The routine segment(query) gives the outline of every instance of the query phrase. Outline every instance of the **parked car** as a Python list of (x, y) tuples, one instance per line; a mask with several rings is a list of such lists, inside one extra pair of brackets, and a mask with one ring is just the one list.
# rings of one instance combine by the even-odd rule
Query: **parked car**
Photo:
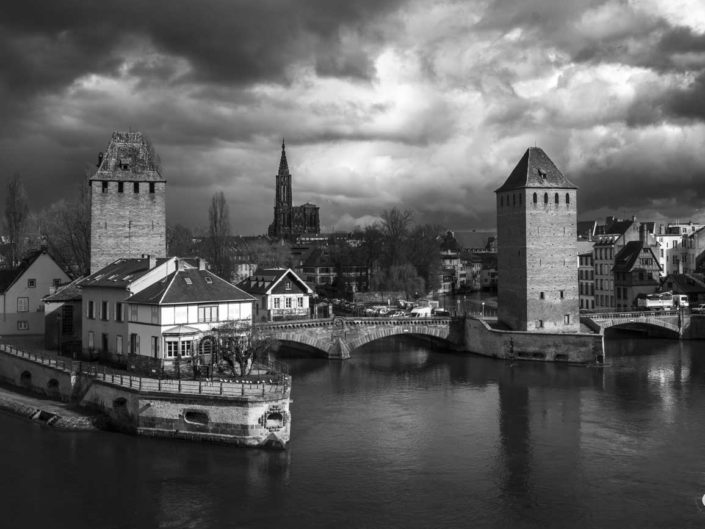
[(705, 314), (705, 304), (700, 304), (691, 308), (691, 312), (693, 313), (700, 314)]

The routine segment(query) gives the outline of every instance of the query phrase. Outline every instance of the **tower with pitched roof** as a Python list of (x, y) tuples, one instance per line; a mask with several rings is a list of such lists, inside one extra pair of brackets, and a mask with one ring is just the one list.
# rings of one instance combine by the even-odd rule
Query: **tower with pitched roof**
[(498, 319), (513, 330), (521, 331), (573, 333), (579, 331), (579, 299), (577, 269), (577, 187), (566, 178), (541, 148), (535, 147), (528, 149), (502, 186), (496, 190), (498, 242)]
[(126, 132), (114, 131), (105, 153), (99, 153), (97, 172), (88, 180), (91, 190), (91, 273), (104, 267), (119, 258), (138, 258), (144, 255), (166, 257), (166, 229), (165, 196), (166, 180), (161, 174), (157, 155), (148, 139), (140, 132)]
[(302, 234), (316, 234), (320, 233), (319, 212), (318, 206), (308, 203), (301, 206), (292, 207), (292, 176), (289, 171), (284, 140), (283, 142), (278, 172), (275, 178), (275, 193), (274, 216), (273, 222), (269, 227), (268, 233), (270, 237), (281, 238), (292, 238)]

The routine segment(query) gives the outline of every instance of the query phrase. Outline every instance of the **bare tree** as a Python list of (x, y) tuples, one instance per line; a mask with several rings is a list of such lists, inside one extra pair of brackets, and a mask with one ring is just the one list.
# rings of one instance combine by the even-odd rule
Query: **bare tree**
[(384, 237), (384, 241), (387, 266), (393, 266), (403, 264), (406, 260), (406, 244), (410, 226), (413, 218), (413, 213), (409, 210), (401, 211), (395, 207), (391, 210), (385, 210), (382, 214), (382, 218), (381, 231)]
[(8, 259), (10, 267), (14, 267), (18, 265), (22, 255), (22, 240), (24, 233), (29, 212), (27, 197), (20, 175), (16, 173), (8, 185), (4, 214), (5, 226), (9, 240), (9, 252)]
[(47, 245), (52, 254), (62, 268), (77, 276), (87, 274), (90, 269), (90, 199), (89, 186), (82, 185), (78, 188), (74, 199), (69, 201), (61, 200), (54, 203), (39, 215), (40, 232), (46, 239)]
[(213, 330), (216, 337), (215, 341), (219, 362), (217, 367), (218, 371), (229, 371), (234, 376), (244, 376), (250, 374), (257, 359), (265, 361), (271, 348), (271, 339), (263, 338), (256, 334), (250, 322), (240, 322), (230, 321)]
[(232, 265), (228, 250), (228, 245), (230, 233), (229, 209), (223, 193), (224, 192), (220, 191), (213, 195), (209, 211), (209, 257), (211, 266), (215, 273), (227, 280), (230, 280), (232, 269)]

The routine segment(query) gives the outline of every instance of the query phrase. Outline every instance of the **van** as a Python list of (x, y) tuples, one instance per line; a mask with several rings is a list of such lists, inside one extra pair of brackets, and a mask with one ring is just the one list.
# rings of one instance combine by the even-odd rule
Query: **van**
[(425, 306), (421, 307), (416, 307), (412, 309), (410, 313), (410, 317), (415, 318), (430, 317), (432, 314), (432, 310), (430, 306)]

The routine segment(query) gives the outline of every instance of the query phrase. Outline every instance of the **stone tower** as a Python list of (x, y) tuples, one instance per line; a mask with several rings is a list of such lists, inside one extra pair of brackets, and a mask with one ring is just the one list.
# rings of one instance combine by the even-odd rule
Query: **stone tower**
[(268, 233), (270, 237), (283, 238), (294, 238), (299, 235), (306, 234), (316, 234), (320, 233), (319, 209), (316, 205), (309, 203), (299, 206), (292, 206), (292, 184), (286, 156), (285, 145), (283, 140), (279, 167), (275, 182), (276, 190), (275, 194), (274, 217), (273, 222), (269, 227)]
[(135, 258), (146, 254), (157, 257), (166, 257), (165, 179), (160, 173), (158, 158), (150, 142), (141, 132), (116, 132), (112, 136), (105, 153), (99, 154), (98, 169), (89, 180), (91, 191), (91, 274), (119, 258)]
[(576, 203), (577, 187), (564, 176), (542, 149), (536, 147), (528, 149), (503, 185), (496, 190), (498, 242), (498, 319), (515, 331), (554, 332), (579, 332), (579, 301), (577, 271), (577, 228)]
[(285, 144), (283, 140), (281, 155), (278, 172), (275, 178), (276, 189), (273, 222), (269, 229), (269, 236), (283, 237), (290, 234), (292, 221), (292, 196), (291, 175), (289, 171), (285, 148)]

